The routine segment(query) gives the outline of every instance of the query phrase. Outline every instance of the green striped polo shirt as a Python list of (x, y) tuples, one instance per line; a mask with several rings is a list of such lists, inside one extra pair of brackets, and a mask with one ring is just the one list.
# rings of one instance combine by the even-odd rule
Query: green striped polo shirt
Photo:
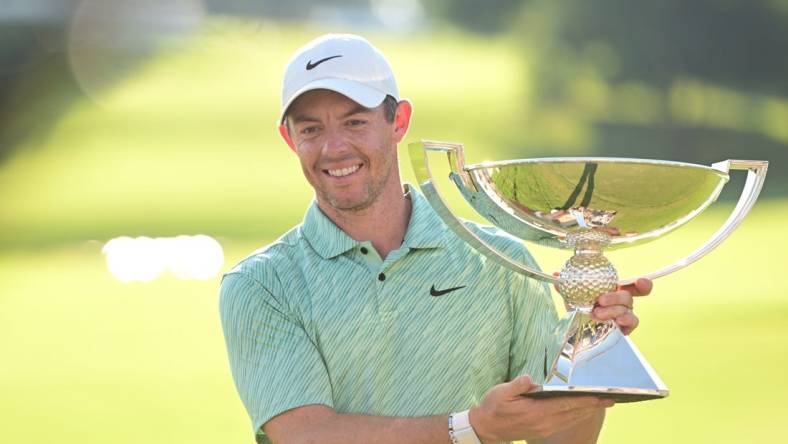
[[(314, 202), (308, 210), (302, 223), (273, 243), (253, 253), (224, 275), (221, 286), (220, 310), (232, 375), (260, 442), (269, 442), (260, 427), (273, 417), (289, 409), (310, 404), (324, 404), (339, 412), (389, 416), (428, 416), (464, 410), (478, 404), (489, 387), (527, 373), (539, 384), (546, 374), (546, 358), (557, 317), (547, 285), (502, 268), (481, 255), (449, 231), (422, 195), (408, 186), (413, 209), (402, 246), (382, 260), (368, 241), (353, 240), (326, 217)], [(504, 252), (536, 266), (520, 241), (494, 228), (467, 223), (475, 233)]]

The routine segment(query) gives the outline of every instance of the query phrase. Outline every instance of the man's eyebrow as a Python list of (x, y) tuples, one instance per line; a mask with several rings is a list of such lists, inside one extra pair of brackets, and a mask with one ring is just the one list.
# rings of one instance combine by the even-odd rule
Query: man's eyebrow
[[(372, 111), (372, 109), (362, 106), (364, 105), (356, 104), (355, 106), (343, 114), (340, 118), (346, 118), (355, 114), (364, 113), (368, 113)], [(291, 117), (293, 123), (310, 122), (320, 122), (319, 118), (306, 114), (296, 114)]]
[(356, 104), (354, 107), (347, 112), (343, 114), (342, 118), (346, 118), (352, 115), (360, 113), (368, 113), (372, 111), (371, 109), (359, 104)]
[(311, 122), (319, 122), (321, 121), (317, 118), (312, 116), (301, 114), (297, 114), (299, 115), (294, 115), (291, 117), (292, 121), (292, 123)]

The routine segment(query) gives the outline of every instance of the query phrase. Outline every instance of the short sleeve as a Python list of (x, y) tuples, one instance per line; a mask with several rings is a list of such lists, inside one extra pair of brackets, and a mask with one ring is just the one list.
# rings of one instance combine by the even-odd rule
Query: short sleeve
[[(557, 313), (552, 298), (548, 284), (538, 280), (519, 275), (517, 277), (518, 284), (514, 286), (515, 292), (513, 296), (513, 333), (510, 352), (509, 380), (524, 374), (529, 375), (535, 383), (540, 384), (544, 382), (553, 360), (558, 351), (557, 347), (558, 341), (555, 332), (558, 321)], [(528, 252), (523, 248), (526, 263), (533, 268), (539, 268)]]
[(256, 280), (240, 272), (228, 273), (223, 279), (220, 291), (220, 313), (231, 370), (240, 397), (251, 419), (258, 442), (271, 442), (261, 431), (262, 425), (276, 415), (297, 407), (313, 404), (321, 404), (333, 407), (332, 395), (329, 377), (320, 353), (298, 320), (280, 300)]

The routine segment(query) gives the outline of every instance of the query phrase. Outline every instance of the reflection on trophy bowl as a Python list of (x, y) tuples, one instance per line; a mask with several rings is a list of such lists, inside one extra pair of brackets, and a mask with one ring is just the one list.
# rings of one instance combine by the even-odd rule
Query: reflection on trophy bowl
[[(696, 261), (721, 243), (742, 221), (756, 201), (765, 179), (768, 161), (728, 160), (709, 166), (658, 160), (610, 158), (561, 158), (525, 159), (465, 165), (462, 144), (426, 141), (410, 145), (410, 158), (420, 187), (430, 203), (449, 228), (470, 245), (493, 262), (530, 277), (555, 284), (570, 310), (555, 330), (555, 350), (547, 351), (546, 364), (552, 362), (541, 389), (527, 395), (538, 397), (581, 395), (602, 396), (625, 402), (666, 397), (668, 389), (631, 342), (612, 322), (596, 323), (590, 314), (596, 300), (602, 294), (635, 280), (620, 280), (614, 267), (603, 255), (603, 250), (635, 246), (661, 237), (693, 219), (717, 199), (732, 170), (747, 170), (747, 181), (734, 211), (714, 235), (687, 257), (644, 276), (653, 279), (669, 274)], [(490, 223), (520, 239), (558, 248), (573, 248), (575, 252), (556, 277), (511, 258), (478, 237), (457, 218), (438, 193), (429, 166), (429, 153), (446, 153), (450, 171), (449, 178), (469, 204)]]
[(607, 234), (607, 238), (602, 241), (606, 248), (613, 249), (634, 245), (655, 239), (687, 222), (715, 201), (728, 179), (728, 174), (709, 167), (675, 162), (635, 159), (595, 158), (546, 158), (484, 163), (465, 167), (465, 171), (457, 172), (455, 182), (465, 188), (464, 193), (473, 207), (482, 215), (516, 236), (563, 248), (577, 247), (568, 237), (571, 233), (593, 227), (599, 235)]

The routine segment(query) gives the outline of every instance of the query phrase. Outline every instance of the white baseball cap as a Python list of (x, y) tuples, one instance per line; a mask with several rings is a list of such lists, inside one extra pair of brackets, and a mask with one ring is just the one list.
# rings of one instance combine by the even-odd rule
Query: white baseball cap
[(359, 36), (350, 34), (327, 34), (308, 43), (299, 49), (290, 60), (285, 71), (282, 92), (282, 104), (280, 118), (282, 123), (289, 107), (296, 98), (308, 91), (318, 89), (327, 89), (340, 93), (367, 108), (374, 108), (381, 104), (386, 96), (390, 95), (399, 101), (399, 93), (391, 66), (381, 52), (365, 39)]

